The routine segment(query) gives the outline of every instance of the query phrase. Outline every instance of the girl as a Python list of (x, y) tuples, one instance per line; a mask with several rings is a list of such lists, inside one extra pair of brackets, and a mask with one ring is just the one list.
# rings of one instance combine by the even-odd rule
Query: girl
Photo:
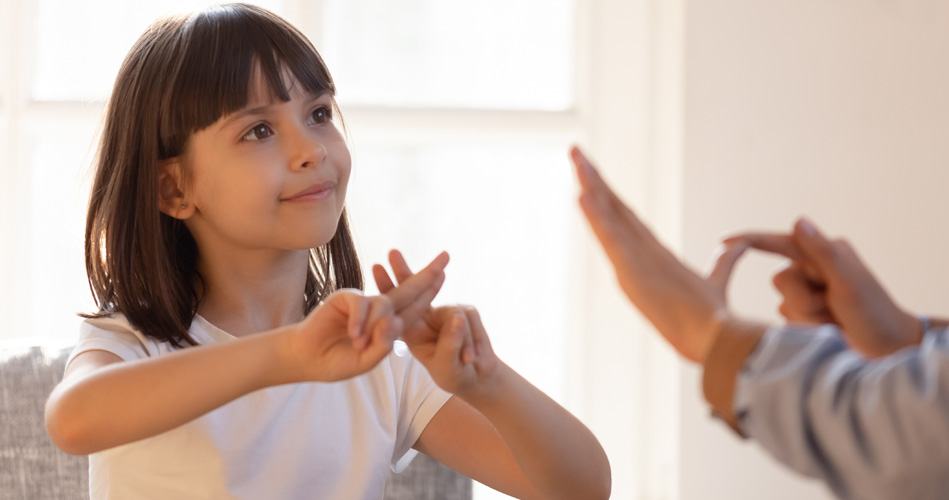
[[(90, 454), (90, 486), (92, 499), (280, 498), (381, 499), (387, 467), (402, 468), (416, 449), (479, 481), (519, 498), (606, 499), (610, 489), (610, 467), (600, 444), (582, 424), (495, 357), (476, 310), (466, 307), (429, 307), (444, 279), (445, 253), (414, 276), (397, 251), (390, 256), (398, 287), (380, 265), (373, 270), (383, 296), (367, 297), (358, 292), (364, 284), (343, 210), (351, 158), (336, 124), (335, 86), (319, 55), (301, 33), (276, 16), (255, 6), (233, 4), (155, 22), (131, 49), (116, 80), (100, 146), (86, 229), (86, 261), (90, 284), (100, 310), (87, 316), (64, 378), (47, 401), (46, 424), (54, 443), (71, 454)], [(393, 340), (401, 334), (415, 357), (392, 354)]]

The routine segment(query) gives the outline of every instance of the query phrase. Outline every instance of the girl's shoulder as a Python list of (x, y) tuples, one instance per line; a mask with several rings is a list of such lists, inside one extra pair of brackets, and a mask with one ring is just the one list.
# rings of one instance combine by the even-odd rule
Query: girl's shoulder
[(114, 313), (109, 315), (85, 319), (80, 326), (79, 340), (74, 349), (71, 358), (83, 352), (91, 350), (103, 350), (114, 354), (127, 361), (155, 356), (168, 352), (173, 348), (168, 343), (157, 340), (146, 335), (132, 325), (122, 313)]

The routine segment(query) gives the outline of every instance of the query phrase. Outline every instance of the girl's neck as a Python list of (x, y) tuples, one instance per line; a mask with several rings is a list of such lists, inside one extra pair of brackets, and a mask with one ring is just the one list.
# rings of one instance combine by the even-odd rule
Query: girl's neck
[(275, 252), (271, 250), (236, 258), (217, 255), (211, 258), (199, 260), (198, 267), (204, 280), (203, 296), (197, 313), (219, 328), (235, 336), (241, 336), (277, 328), (302, 320), (304, 316), (304, 293), (308, 263), (308, 251), (302, 250)]

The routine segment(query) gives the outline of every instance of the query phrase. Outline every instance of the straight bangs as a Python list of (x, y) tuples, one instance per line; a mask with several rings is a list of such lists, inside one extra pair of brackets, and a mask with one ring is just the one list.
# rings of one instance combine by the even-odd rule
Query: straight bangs
[[(100, 145), (95, 160), (95, 173), (86, 220), (85, 255), (87, 278), (99, 312), (80, 315), (92, 319), (120, 313), (145, 334), (179, 347), (197, 344), (188, 332), (208, 285), (199, 272), (200, 250), (183, 222), (159, 211), (158, 184), (159, 163), (186, 153), (189, 137), (222, 118), (247, 106), (252, 96), (268, 95), (273, 100), (290, 101), (291, 86), (300, 85), (308, 94), (336, 93), (333, 80), (317, 51), (301, 32), (279, 17), (259, 7), (243, 4), (226, 4), (185, 16), (174, 16), (158, 20), (149, 27), (130, 50), (118, 74), (107, 108)], [(302, 305), (307, 314), (331, 292), (343, 288), (363, 288), (364, 282), (344, 209), (333, 238), (320, 248), (312, 249)]]
[[(187, 140), (192, 134), (209, 126), (221, 118), (246, 107), (252, 94), (263, 91), (273, 100), (287, 101), (291, 100), (288, 75), (309, 94), (336, 93), (335, 85), (324, 63), (316, 50), (303, 34), (281, 18), (261, 8), (243, 4), (232, 4), (213, 7), (190, 16), (180, 29), (182, 51), (178, 66), (174, 72), (175, 78), (163, 107), (168, 111), (159, 124), (160, 159), (174, 158), (184, 152)], [(258, 70), (267, 89), (254, 89)]]

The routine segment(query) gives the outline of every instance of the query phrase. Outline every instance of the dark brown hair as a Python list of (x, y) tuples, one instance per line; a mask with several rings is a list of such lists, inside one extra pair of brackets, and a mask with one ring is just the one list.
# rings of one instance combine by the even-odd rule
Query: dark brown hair
[[(161, 19), (152, 24), (134, 45), (121, 66), (107, 109), (104, 128), (95, 163), (95, 174), (85, 227), (85, 259), (89, 285), (100, 311), (82, 316), (91, 318), (120, 313), (145, 334), (179, 347), (197, 344), (188, 332), (200, 301), (203, 280), (197, 268), (199, 248), (183, 222), (158, 211), (158, 162), (184, 154), (192, 134), (247, 105), (254, 69), (259, 68), (273, 97), (285, 102), (291, 99), (282, 74), (288, 71), (309, 93), (335, 92), (334, 82), (321, 58), (305, 36), (281, 18), (261, 8), (243, 4), (227, 4), (192, 14)], [(327, 244), (311, 250), (304, 296), (304, 310), (309, 313), (325, 296), (340, 288), (363, 288), (363, 278), (344, 210), (334, 236)]]

